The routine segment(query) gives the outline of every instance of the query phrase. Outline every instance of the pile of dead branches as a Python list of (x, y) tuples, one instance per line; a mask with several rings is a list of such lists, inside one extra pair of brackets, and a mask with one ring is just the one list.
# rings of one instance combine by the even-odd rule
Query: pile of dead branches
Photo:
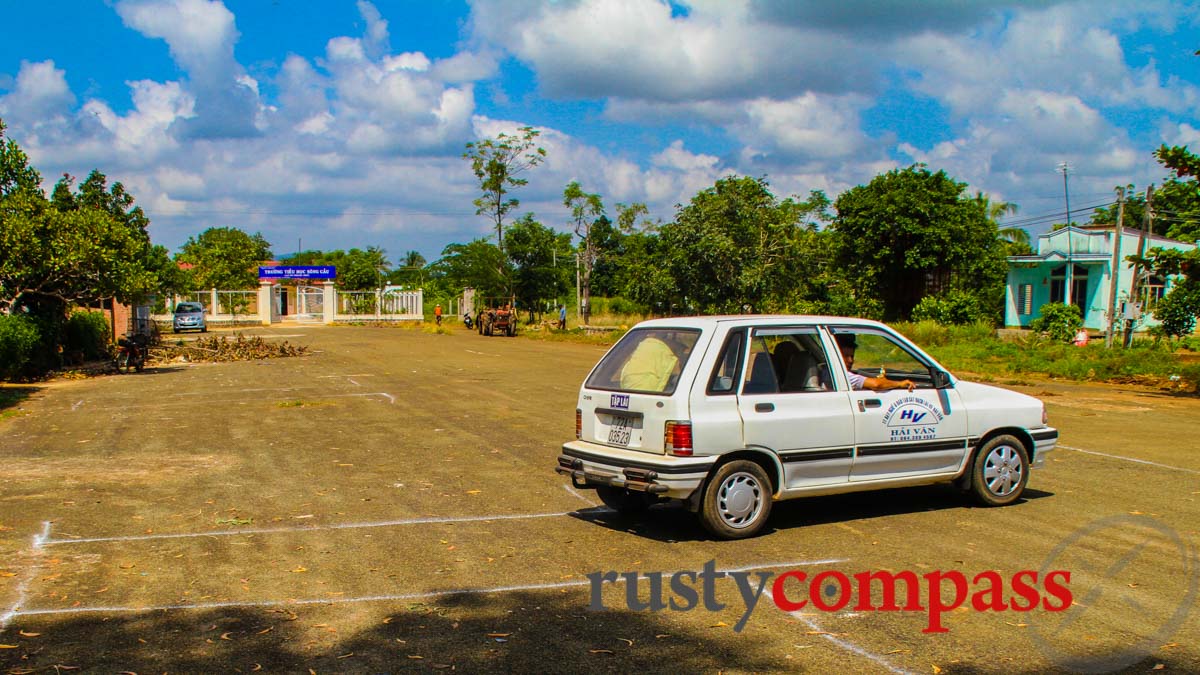
[(267, 341), (260, 336), (247, 337), (240, 333), (235, 333), (232, 338), (225, 336), (208, 336), (202, 337), (193, 342), (180, 345), (165, 345), (152, 351), (152, 357), (164, 361), (205, 362), (221, 362), (255, 360), (271, 358), (302, 356), (308, 353), (308, 347), (300, 345), (292, 345), (288, 342)]

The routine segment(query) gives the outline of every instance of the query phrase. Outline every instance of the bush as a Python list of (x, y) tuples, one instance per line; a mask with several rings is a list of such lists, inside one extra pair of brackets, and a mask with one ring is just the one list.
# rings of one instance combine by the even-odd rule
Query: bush
[(107, 355), (107, 346), (110, 338), (108, 322), (101, 312), (77, 311), (71, 315), (66, 323), (64, 333), (64, 351), (68, 353), (75, 353), (82, 354), (83, 358), (90, 360), (102, 358)]
[(1185, 283), (1176, 287), (1156, 304), (1153, 311), (1154, 317), (1161, 323), (1152, 330), (1156, 334), (1174, 338), (1191, 335), (1195, 329), (1197, 316), (1200, 312), (1200, 286), (1193, 283)]
[(19, 315), (0, 315), (0, 379), (11, 379), (27, 373), (33, 357), (41, 341), (41, 337), (34, 321)]
[(987, 320), (987, 314), (984, 310), (975, 296), (962, 291), (950, 291), (941, 296), (925, 296), (912, 311), (912, 320), (916, 322), (927, 321), (935, 321), (944, 325), (963, 325), (981, 322)]
[(1048, 303), (1039, 309), (1040, 316), (1031, 323), (1031, 330), (1040, 333), (1046, 333), (1051, 340), (1062, 342), (1072, 342), (1083, 323), (1081, 311), (1075, 304), (1067, 305), (1060, 303)]

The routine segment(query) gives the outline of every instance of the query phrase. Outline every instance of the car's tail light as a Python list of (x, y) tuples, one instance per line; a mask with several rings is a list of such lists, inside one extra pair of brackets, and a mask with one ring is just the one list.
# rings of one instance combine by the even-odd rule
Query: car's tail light
[(677, 456), (693, 456), (693, 445), (692, 426), (690, 421), (669, 421), (665, 423), (664, 438), (665, 450), (670, 454)]
[(577, 440), (581, 439), (582, 425), (582, 410), (577, 408), (575, 418), (575, 436)]

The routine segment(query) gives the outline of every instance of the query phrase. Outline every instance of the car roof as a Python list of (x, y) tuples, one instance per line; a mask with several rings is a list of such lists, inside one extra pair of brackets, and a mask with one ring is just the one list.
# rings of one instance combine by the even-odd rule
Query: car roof
[(880, 327), (884, 325), (879, 322), (863, 318), (816, 315), (773, 315), (755, 314), (749, 315), (685, 316), (646, 320), (638, 324), (633, 328), (669, 327), (674, 328), (714, 328), (720, 324), (737, 325), (825, 325), (829, 324), (871, 327)]

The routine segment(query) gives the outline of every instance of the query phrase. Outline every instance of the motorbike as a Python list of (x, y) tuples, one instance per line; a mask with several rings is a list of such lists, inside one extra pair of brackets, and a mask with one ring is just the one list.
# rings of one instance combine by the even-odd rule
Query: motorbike
[(118, 349), (116, 359), (116, 365), (118, 372), (129, 372), (133, 370), (141, 373), (145, 366), (147, 351), (144, 339), (141, 335), (128, 335), (118, 340)]
[(463, 317), (463, 323), (467, 329), (471, 329), (473, 326), (473, 321), (471, 315), (467, 312)]

